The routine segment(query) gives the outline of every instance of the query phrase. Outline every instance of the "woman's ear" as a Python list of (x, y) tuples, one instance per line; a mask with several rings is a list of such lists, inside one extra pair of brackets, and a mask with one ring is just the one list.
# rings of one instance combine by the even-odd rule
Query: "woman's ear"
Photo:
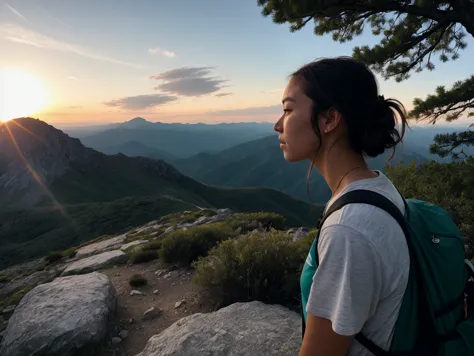
[(339, 125), (342, 120), (342, 116), (340, 112), (333, 108), (329, 108), (325, 113), (321, 114), (321, 131), (325, 134), (327, 134), (335, 130)]

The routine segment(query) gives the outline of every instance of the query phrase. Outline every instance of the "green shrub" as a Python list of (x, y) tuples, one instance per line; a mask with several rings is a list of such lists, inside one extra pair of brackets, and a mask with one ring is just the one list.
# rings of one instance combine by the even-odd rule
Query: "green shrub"
[(146, 278), (140, 274), (136, 274), (132, 276), (129, 281), (129, 285), (132, 287), (139, 287), (147, 285), (148, 282)]
[(49, 265), (50, 264), (60, 261), (63, 257), (62, 253), (58, 251), (53, 251), (55, 252), (50, 252), (45, 258)]
[(145, 251), (148, 250), (158, 250), (161, 248), (162, 244), (162, 240), (156, 240), (149, 243), (141, 245), (141, 249)]
[(237, 302), (246, 302), (254, 300), (259, 300), (270, 304), (274, 303), (297, 307), (300, 293), (299, 280), (301, 271), (312, 241), (311, 236), (292, 242), (291, 237), (284, 232), (274, 230), (269, 232), (246, 235), (237, 239), (224, 241), (214, 249), (210, 251), (208, 256), (200, 258), (193, 264), (196, 269), (194, 283), (204, 287), (219, 305), (225, 306)]
[(10, 281), (10, 280), (9, 276), (8, 276), (4, 274), (0, 273), (0, 283), (6, 283)]
[(237, 233), (224, 223), (214, 223), (214, 224), (195, 226), (184, 230), (177, 230), (163, 238), (160, 252), (160, 256), (164, 261), (169, 263), (190, 264), (200, 256), (206, 256), (209, 250), (215, 246), (222, 240), (235, 237)]
[(142, 263), (151, 261), (158, 258), (158, 254), (156, 250), (137, 250), (139, 251), (134, 251), (130, 252), (130, 258), (132, 262), (133, 263), (137, 264), (138, 263)]
[(237, 213), (232, 215), (226, 219), (226, 223), (233, 229), (241, 228), (242, 233), (248, 232), (260, 227), (261, 226), (266, 229), (273, 228), (279, 230), (284, 229), (285, 218), (278, 214), (270, 212), (258, 212), (254, 213)]
[(27, 286), (13, 294), (7, 298), (0, 302), (0, 306), (3, 307), (7, 307), (11, 305), (18, 305), (23, 297), (31, 290), (33, 289), (33, 286)]

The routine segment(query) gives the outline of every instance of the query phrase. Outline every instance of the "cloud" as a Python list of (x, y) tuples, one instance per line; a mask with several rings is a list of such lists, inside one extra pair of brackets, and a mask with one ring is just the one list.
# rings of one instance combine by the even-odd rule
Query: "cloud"
[(233, 93), (225, 92), (227, 93), (219, 93), (214, 96), (218, 97), (223, 97), (233, 95)]
[(282, 111), (281, 105), (273, 105), (275, 106), (255, 107), (251, 107), (238, 109), (222, 110), (208, 112), (204, 115), (211, 116), (249, 116), (272, 115), (281, 115)]
[(23, 15), (17, 10), (7, 3), (5, 3), (5, 5), (9, 10), (22, 19), (26, 21), (28, 21), (27, 18)]
[(167, 50), (159, 48), (151, 48), (148, 50), (150, 54), (155, 55), (162, 55), (169, 58), (173, 58), (177, 55), (174, 52)]
[(167, 71), (157, 75), (150, 76), (150, 79), (165, 81), (164, 83), (157, 86), (155, 90), (171, 93), (176, 95), (189, 96), (199, 96), (216, 92), (223, 88), (223, 83), (228, 81), (208, 76), (215, 67), (184, 67)]
[(0, 36), (12, 42), (27, 44), (41, 48), (64, 52), (73, 53), (88, 58), (135, 68), (142, 68), (142, 66), (132, 63), (123, 61), (96, 53), (90, 50), (77, 45), (71, 44), (57, 40), (51, 37), (26, 29), (26, 28), (14, 25), (0, 25)]
[(67, 79), (74, 80), (74, 81), (78, 81), (79, 79), (77, 77), (73, 76), (68, 76)]
[(113, 107), (120, 107), (123, 109), (132, 110), (136, 110), (148, 108), (168, 103), (179, 99), (175, 96), (166, 95), (158, 94), (150, 94), (148, 95), (142, 95), (126, 97), (109, 101), (104, 103), (105, 105)]

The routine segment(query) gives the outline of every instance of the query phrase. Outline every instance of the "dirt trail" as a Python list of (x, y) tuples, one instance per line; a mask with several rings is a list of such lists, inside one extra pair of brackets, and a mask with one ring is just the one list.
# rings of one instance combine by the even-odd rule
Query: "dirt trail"
[[(165, 278), (168, 272), (163, 271), (160, 277), (154, 272), (167, 269), (158, 259), (149, 263), (130, 265), (124, 265), (99, 271), (108, 276), (116, 288), (118, 300), (115, 328), (110, 336), (119, 336), (119, 332), (125, 329), (128, 333), (127, 338), (118, 344), (108, 344), (107, 356), (134, 356), (141, 352), (151, 336), (159, 333), (181, 318), (185, 316), (199, 312), (209, 312), (213, 310), (212, 306), (204, 302), (198, 288), (192, 282), (194, 272), (190, 269), (178, 269), (169, 272), (173, 276)], [(141, 287), (130, 287), (129, 280), (135, 274), (141, 274), (147, 279), (148, 285)], [(161, 309), (162, 313), (152, 320), (142, 320), (143, 313), (153, 307)], [(133, 289), (145, 293), (145, 295), (129, 295)], [(186, 301), (179, 307), (175, 309), (175, 303), (181, 300)], [(155, 290), (159, 290), (157, 294), (153, 294)]]

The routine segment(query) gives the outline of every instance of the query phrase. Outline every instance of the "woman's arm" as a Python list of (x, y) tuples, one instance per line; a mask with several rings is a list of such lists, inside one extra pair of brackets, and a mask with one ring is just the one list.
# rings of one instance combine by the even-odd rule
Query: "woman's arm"
[(307, 321), (304, 339), (298, 356), (346, 356), (352, 341), (352, 337), (344, 336), (340, 335), (333, 331), (331, 321), (327, 319), (307, 314)]

